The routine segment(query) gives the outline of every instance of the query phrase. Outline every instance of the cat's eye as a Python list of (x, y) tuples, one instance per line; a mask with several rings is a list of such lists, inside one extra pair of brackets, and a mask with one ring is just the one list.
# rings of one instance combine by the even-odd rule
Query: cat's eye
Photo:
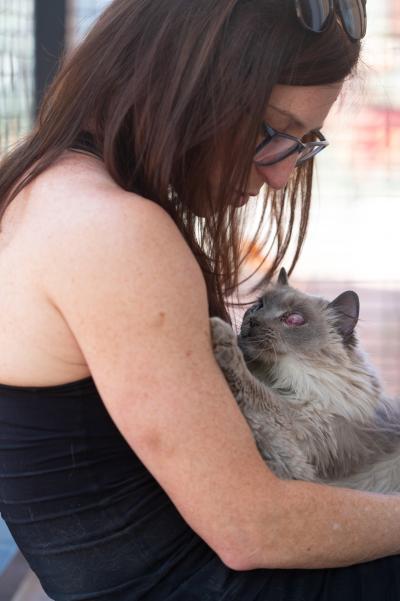
[(299, 313), (286, 313), (281, 317), (281, 321), (283, 321), (286, 325), (291, 326), (301, 326), (305, 324), (305, 319), (303, 315)]

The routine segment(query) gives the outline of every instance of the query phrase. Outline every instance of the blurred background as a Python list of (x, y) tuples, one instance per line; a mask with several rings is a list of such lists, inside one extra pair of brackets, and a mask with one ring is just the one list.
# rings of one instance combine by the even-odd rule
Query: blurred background
[[(332, 145), (317, 158), (317, 176), (310, 227), (304, 250), (291, 281), (302, 290), (331, 299), (346, 289), (357, 290), (361, 301), (361, 318), (358, 330), (363, 345), (380, 374), (389, 393), (397, 396), (400, 392), (400, 55), (400, 0), (368, 0), (369, 34), (364, 42), (363, 61), (356, 78), (347, 83), (342, 97), (326, 123), (324, 133)], [(90, 26), (110, 0), (0, 0), (0, 153), (4, 152), (30, 129), (41, 94), (50, 80), (60, 53), (78, 43)], [(17, 550), (4, 524), (0, 520), (0, 601), (36, 601), (46, 599)], [(254, 214), (256, 220), (257, 202), (254, 198)]]

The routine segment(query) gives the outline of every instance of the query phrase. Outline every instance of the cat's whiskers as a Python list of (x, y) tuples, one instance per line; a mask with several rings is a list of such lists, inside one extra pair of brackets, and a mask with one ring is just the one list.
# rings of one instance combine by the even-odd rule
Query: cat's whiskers
[(252, 337), (252, 340), (259, 349), (259, 351), (256, 355), (251, 358), (249, 362), (255, 362), (261, 359), (263, 354), (265, 353), (265, 347), (267, 342), (269, 343), (268, 350), (273, 352), (274, 358), (275, 363), (278, 359), (278, 356), (275, 344), (274, 343), (282, 342), (282, 340), (278, 338), (277, 333), (271, 330), (268, 330), (263, 337), (261, 331), (261, 335)]

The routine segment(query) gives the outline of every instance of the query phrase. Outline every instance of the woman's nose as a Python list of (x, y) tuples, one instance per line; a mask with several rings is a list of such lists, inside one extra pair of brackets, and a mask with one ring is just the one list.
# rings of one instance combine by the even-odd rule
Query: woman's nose
[(256, 170), (270, 188), (277, 190), (284, 189), (293, 172), (296, 167), (296, 163), (298, 159), (298, 155), (297, 153), (288, 157), (288, 158), (273, 165), (265, 167), (256, 165)]

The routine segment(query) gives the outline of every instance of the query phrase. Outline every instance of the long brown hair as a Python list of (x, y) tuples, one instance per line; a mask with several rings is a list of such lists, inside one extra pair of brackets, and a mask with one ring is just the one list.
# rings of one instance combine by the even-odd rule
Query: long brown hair
[[(244, 189), (251, 169), (254, 149), (267, 104), (276, 83), (299, 85), (318, 85), (341, 81), (351, 73), (358, 60), (360, 44), (351, 42), (335, 19), (323, 34), (309, 33), (296, 20), (294, 0), (114, 0), (104, 12), (82, 44), (64, 61), (44, 100), (34, 130), (2, 162), (0, 170), (0, 220), (9, 204), (20, 190), (49, 166), (76, 141), (80, 133), (89, 127), (109, 173), (123, 189), (138, 193), (163, 207), (175, 221), (201, 266), (207, 283), (210, 314), (228, 318), (225, 299), (238, 288), (240, 268), (246, 254), (243, 246), (245, 221), (243, 209), (236, 209), (232, 202), (237, 190)], [(275, 249), (269, 264), (268, 277), (274, 273), (284, 256), (296, 228), (297, 247), (292, 266), (296, 263), (305, 237), (309, 212), (313, 167), (311, 163), (296, 171), (285, 191), (265, 194), (263, 217), (270, 219), (269, 238), (263, 244)], [(220, 183), (211, 200), (210, 180), (217, 164), (220, 170)], [(257, 243), (262, 227), (263, 218), (253, 241)]]

